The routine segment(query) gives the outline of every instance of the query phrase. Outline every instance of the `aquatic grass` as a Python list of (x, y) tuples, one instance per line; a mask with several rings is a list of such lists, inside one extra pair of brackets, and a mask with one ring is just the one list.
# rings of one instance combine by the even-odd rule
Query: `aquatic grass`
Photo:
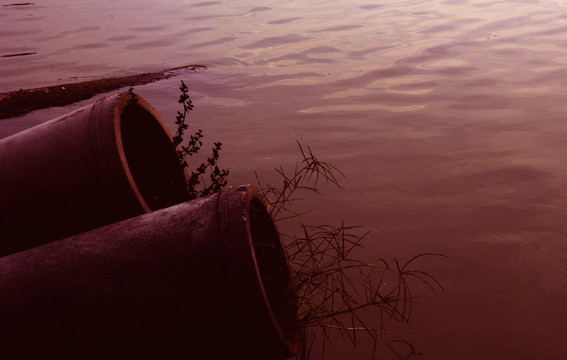
[[(380, 341), (400, 359), (408, 359), (421, 354), (410, 341), (388, 329), (387, 320), (409, 323), (415, 298), (411, 292), (415, 282), (423, 284), (435, 294), (444, 288), (431, 274), (414, 267), (421, 258), (444, 255), (432, 253), (419, 254), (404, 262), (394, 259), (389, 261), (379, 258), (370, 263), (357, 259), (357, 249), (361, 249), (371, 232), (358, 225), (348, 225), (344, 223), (334, 226), (325, 224), (312, 226), (300, 223), (296, 234), (281, 234), (291, 274), (289, 287), (297, 304), (297, 317), (292, 325), (296, 347), (296, 360), (309, 359), (314, 345), (319, 341), (323, 358), (326, 345), (338, 336), (357, 347), (361, 336), (368, 336), (373, 342), (372, 360), (376, 358), (376, 349)], [(271, 215), (276, 222), (300, 217), (303, 213), (294, 212), (293, 205), (299, 198), (299, 194), (306, 191), (322, 195), (318, 186), (320, 181), (333, 185), (338, 189), (343, 189), (337, 178), (345, 176), (334, 166), (317, 158), (304, 138), (295, 137), (301, 157), (289, 175), (281, 166), (275, 169), (282, 181), (280, 187), (261, 182), (259, 174), (255, 173), (257, 182)]]
[[(300, 162), (296, 164), (292, 175), (288, 175), (281, 166), (275, 169), (282, 182), (282, 186), (273, 186), (266, 183), (262, 183), (257, 173), (255, 172), (256, 179), (265, 201), (268, 205), (270, 214), (274, 219), (281, 220), (287, 219), (301, 215), (292, 210), (293, 203), (299, 199), (294, 196), (299, 192), (306, 191), (322, 194), (318, 186), (320, 181), (334, 185), (341, 190), (342, 188), (337, 179), (339, 175), (344, 177), (341, 171), (331, 164), (320, 160), (315, 156), (306, 140), (302, 137), (300, 138), (293, 136), (298, 146), (302, 158)], [(282, 218), (280, 215), (287, 214)]]

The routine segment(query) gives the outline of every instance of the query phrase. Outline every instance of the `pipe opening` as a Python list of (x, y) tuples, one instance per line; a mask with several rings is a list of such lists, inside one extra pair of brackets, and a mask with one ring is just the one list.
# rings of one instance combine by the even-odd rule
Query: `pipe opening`
[(250, 201), (250, 208), (249, 212), (251, 233), (255, 254), (263, 286), (271, 308), (284, 337), (288, 342), (292, 342), (294, 335), (294, 326), (297, 322), (297, 307), (295, 294), (290, 287), (290, 279), (288, 263), (277, 231), (271, 218), (262, 202), (256, 198)]
[(164, 130), (157, 119), (141, 106), (137, 104), (128, 104), (123, 110), (121, 116), (121, 129), (123, 148), (128, 166), (136, 184), (145, 201), (152, 211), (171, 206), (189, 199), (184, 172), (178, 160), (176, 152), (168, 135)]

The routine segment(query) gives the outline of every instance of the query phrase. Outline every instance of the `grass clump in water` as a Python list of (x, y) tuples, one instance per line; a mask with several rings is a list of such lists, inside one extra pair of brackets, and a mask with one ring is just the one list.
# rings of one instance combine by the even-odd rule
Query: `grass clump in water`
[[(414, 282), (423, 284), (434, 293), (444, 288), (431, 274), (413, 267), (420, 258), (445, 255), (430, 253), (419, 254), (404, 262), (394, 259), (387, 261), (381, 257), (371, 262), (362, 261), (356, 256), (370, 234), (362, 226), (342, 224), (334, 225), (307, 225), (299, 222), (299, 231), (295, 234), (281, 234), (284, 254), (289, 266), (290, 275), (286, 298), (289, 302), (288, 311), (295, 313), (282, 326), (289, 342), (295, 347), (296, 359), (301, 360), (309, 359), (314, 346), (320, 344), (323, 357), (326, 344), (339, 337), (348, 341), (356, 348), (364, 335), (373, 342), (372, 359), (376, 357), (377, 346), (381, 342), (401, 359), (408, 359), (421, 354), (410, 341), (388, 329), (386, 325), (387, 320), (409, 323), (414, 301), (412, 290)], [(343, 189), (338, 179), (345, 175), (333, 165), (318, 159), (304, 138), (295, 138), (301, 157), (292, 172), (286, 172), (282, 166), (275, 169), (281, 182), (279, 187), (264, 183), (256, 172), (257, 184), (272, 219), (276, 222), (292, 219), (300, 219), (303, 214), (294, 211), (293, 206), (302, 192), (321, 194), (320, 183), (330, 184), (338, 189)], [(188, 182), (191, 198), (201, 197), (218, 191), (227, 184), (228, 170), (219, 168), (218, 163), (222, 143), (215, 141), (211, 156), (191, 173)], [(183, 105), (183, 112), (179, 111), (176, 119), (177, 131), (173, 139), (180, 162), (184, 167), (188, 167), (187, 158), (195, 155), (201, 150), (203, 134), (200, 129), (188, 137), (187, 144), (183, 145), (185, 132), (188, 128), (187, 117), (193, 106), (188, 94), (188, 88), (182, 80), (180, 89), (181, 93), (178, 102)], [(208, 181), (204, 180), (208, 172)]]

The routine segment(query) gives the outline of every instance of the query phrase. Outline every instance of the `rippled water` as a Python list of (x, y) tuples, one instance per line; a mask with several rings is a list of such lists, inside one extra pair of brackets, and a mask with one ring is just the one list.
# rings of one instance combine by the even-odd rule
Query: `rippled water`
[[(232, 169), (232, 183), (254, 182), (254, 169), (270, 179), (271, 169), (281, 164), (292, 164), (298, 158), (292, 133), (305, 136), (318, 156), (334, 164), (346, 174), (345, 191), (330, 191), (325, 198), (309, 199), (309, 206), (319, 208), (304, 221), (365, 225), (373, 232), (367, 243), (368, 255), (405, 259), (422, 252), (446, 253), (449, 258), (424, 261), (419, 266), (438, 277), (446, 290), (436, 296), (424, 290), (415, 306), (411, 325), (398, 330), (411, 339), (426, 359), (567, 359), (567, 306), (567, 166), (567, 5), (560, 0), (506, 1), (457, 0), (359, 1), (226, 0), (220, 1), (48, 1), (29, 6), (0, 6), (0, 56), (29, 53), (21, 56), (0, 57), (0, 92), (156, 70), (197, 63), (210, 67), (202, 72), (181, 71), (176, 78), (136, 88), (173, 126), (178, 84), (182, 78), (189, 84), (196, 107), (191, 120), (205, 131), (206, 139), (223, 141), (224, 164)], [(76, 106), (39, 111), (20, 118), (0, 121), (0, 138), (71, 110)], [(369, 359), (369, 347), (361, 346), (356, 352), (339, 343), (326, 359)], [(383, 359), (394, 356), (384, 351)]]

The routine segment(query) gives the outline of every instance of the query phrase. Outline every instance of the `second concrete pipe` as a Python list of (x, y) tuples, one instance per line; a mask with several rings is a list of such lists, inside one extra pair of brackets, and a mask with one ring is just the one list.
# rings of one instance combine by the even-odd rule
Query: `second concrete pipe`
[(129, 219), (9, 256), (0, 259), (0, 344), (2, 351), (24, 359), (33, 356), (64, 359), (102, 358), (143, 359), (284, 359), (292, 354), (297, 305), (289, 286), (289, 270), (276, 228), (253, 187), (243, 186), (238, 188), (227, 188), (216, 194)]

